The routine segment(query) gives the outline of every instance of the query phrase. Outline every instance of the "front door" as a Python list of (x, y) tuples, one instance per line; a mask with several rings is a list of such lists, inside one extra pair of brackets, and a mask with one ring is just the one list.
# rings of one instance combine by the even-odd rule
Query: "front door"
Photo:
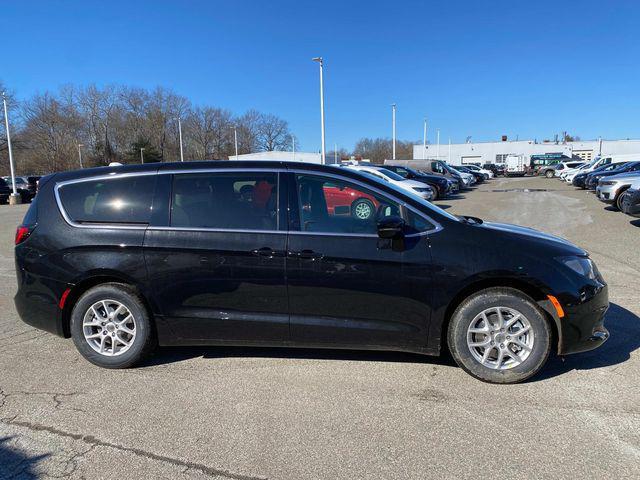
[(287, 269), (292, 342), (323, 346), (329, 345), (373, 348), (398, 347), (421, 348), (427, 345), (427, 334), (431, 311), (431, 279), (428, 237), (415, 230), (409, 231), (403, 249), (392, 249), (390, 241), (378, 239), (376, 223), (384, 215), (406, 215), (406, 210), (398, 202), (357, 182), (334, 177), (302, 173), (289, 175), (291, 203)]
[(279, 219), (279, 194), (283, 194), (279, 187), (278, 173), (266, 171), (246, 172), (224, 171), (176, 174), (168, 181), (170, 204), (166, 225), (151, 225), (145, 237), (145, 257), (154, 298), (163, 317), (175, 336), (182, 341), (210, 343), (281, 343), (289, 340), (287, 292), (285, 277), (286, 226)]

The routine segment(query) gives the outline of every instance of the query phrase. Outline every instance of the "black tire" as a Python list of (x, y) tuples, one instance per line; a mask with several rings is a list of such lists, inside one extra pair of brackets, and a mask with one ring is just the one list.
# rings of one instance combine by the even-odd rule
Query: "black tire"
[[(70, 330), (75, 345), (82, 356), (90, 362), (104, 368), (129, 368), (139, 363), (152, 354), (157, 345), (157, 338), (155, 328), (150, 314), (136, 291), (129, 285), (117, 283), (106, 283), (91, 288), (80, 297), (74, 306), (71, 316)], [(121, 303), (128, 309), (135, 320), (136, 335), (130, 347), (121, 354), (113, 356), (107, 356), (96, 351), (90, 346), (83, 333), (83, 318), (86, 312), (97, 302), (102, 300), (113, 300)]]
[(625, 188), (624, 190), (620, 192), (617, 196), (613, 205), (615, 209), (619, 210), (617, 211), (622, 211), (622, 204), (626, 190)]
[(433, 197), (431, 201), (434, 201), (439, 199), (440, 197), (438, 189), (438, 188), (435, 184), (433, 185), (428, 185), (432, 188), (433, 192)]
[[(482, 290), (465, 299), (458, 307), (453, 314), (449, 325), (447, 338), (450, 351), (457, 364), (468, 373), (476, 378), (489, 383), (508, 384), (521, 382), (535, 375), (545, 364), (550, 354), (552, 334), (552, 330), (545, 314), (531, 298), (516, 289), (500, 287)], [(533, 336), (533, 343), (530, 354), (520, 364), (507, 369), (493, 369), (483, 364), (471, 354), (471, 347), (467, 345), (467, 332), (473, 320), (484, 311), (493, 307), (504, 307), (518, 311), (528, 320)]]
[(554, 176), (554, 171), (552, 170), (548, 170), (545, 172), (545, 176), (548, 178), (553, 178)]
[[(359, 220), (368, 220), (374, 217), (376, 213), (375, 205), (369, 200), (364, 198), (360, 198), (353, 202), (351, 206), (351, 212), (353, 217)], [(369, 211), (368, 215), (362, 217), (362, 212)]]

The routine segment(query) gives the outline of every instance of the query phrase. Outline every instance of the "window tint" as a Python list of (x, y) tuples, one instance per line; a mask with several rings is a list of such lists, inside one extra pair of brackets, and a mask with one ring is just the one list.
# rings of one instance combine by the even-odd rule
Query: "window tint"
[(149, 222), (152, 202), (156, 179), (156, 175), (140, 175), (138, 176), (119, 177), (68, 184), (60, 187), (59, 192), (62, 204), (69, 217), (75, 222), (96, 223), (123, 223), (144, 224)]
[(355, 184), (340, 180), (313, 175), (296, 175), (300, 217), (300, 230), (311, 232), (365, 234), (377, 234), (377, 221), (385, 216), (400, 215), (400, 209), (398, 203)]
[(211, 173), (175, 175), (173, 179), (171, 210), (171, 227), (232, 229), (239, 230), (277, 230), (277, 173), (268, 173), (253, 172), (249, 173)]
[(407, 230), (407, 234), (415, 233), (419, 233), (423, 232), (428, 231), (434, 228), (434, 225), (426, 219), (420, 215), (410, 210), (408, 211)]

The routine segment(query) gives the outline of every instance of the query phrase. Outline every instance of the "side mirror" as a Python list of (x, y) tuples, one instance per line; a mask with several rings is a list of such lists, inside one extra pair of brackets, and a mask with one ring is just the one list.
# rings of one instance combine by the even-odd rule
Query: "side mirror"
[(377, 227), (378, 236), (383, 239), (393, 239), (402, 238), (404, 235), (405, 220), (398, 216), (393, 215), (384, 217), (378, 222)]

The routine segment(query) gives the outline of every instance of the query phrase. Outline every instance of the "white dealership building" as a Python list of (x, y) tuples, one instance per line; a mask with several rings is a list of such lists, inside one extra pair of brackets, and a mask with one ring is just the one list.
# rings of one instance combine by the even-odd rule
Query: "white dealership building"
[(599, 155), (637, 154), (640, 161), (640, 140), (599, 140), (567, 142), (539, 142), (532, 140), (516, 141), (484, 142), (474, 143), (429, 145), (413, 145), (413, 159), (438, 159), (446, 161), (452, 165), (498, 163), (502, 163), (508, 154), (529, 156), (539, 154), (562, 154), (570, 157), (575, 156), (588, 161)]

